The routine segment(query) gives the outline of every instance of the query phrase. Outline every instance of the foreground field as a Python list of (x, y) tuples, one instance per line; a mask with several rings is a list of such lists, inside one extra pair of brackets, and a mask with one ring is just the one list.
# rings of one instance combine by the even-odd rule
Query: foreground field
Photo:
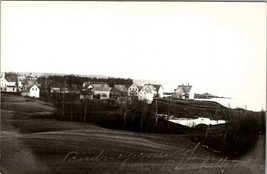
[[(28, 99), (21, 103), (15, 103), (24, 98), (19, 97), (17, 101), (10, 102), (6, 100), (2, 100), (1, 113), (1, 151), (0, 172), (4, 174), (15, 173), (188, 173), (255, 173), (264, 173), (264, 160), (265, 152), (262, 151), (265, 147), (264, 142), (265, 138), (261, 137), (256, 147), (248, 154), (239, 159), (232, 159), (210, 151), (201, 146), (196, 142), (190, 141), (190, 135), (185, 136), (179, 135), (146, 134), (133, 132), (112, 130), (103, 128), (89, 124), (59, 121), (51, 119), (38, 119), (31, 117), (25, 117), (25, 113), (54, 111), (52, 105), (42, 101)], [(33, 102), (31, 105), (27, 102)]]

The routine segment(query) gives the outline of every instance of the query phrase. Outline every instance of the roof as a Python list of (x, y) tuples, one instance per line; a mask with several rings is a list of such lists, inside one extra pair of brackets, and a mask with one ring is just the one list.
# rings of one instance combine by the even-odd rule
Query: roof
[(178, 87), (182, 88), (185, 93), (191, 92), (190, 91), (192, 87), (192, 85), (187, 84), (189, 85), (182, 85), (184, 84), (180, 85), (176, 88), (180, 88)]
[(27, 80), (27, 83), (29, 86), (37, 84), (36, 83), (36, 81), (34, 80)]
[(18, 76), (18, 80), (21, 81), (27, 80), (26, 79), (26, 77), (24, 76)]
[(153, 90), (149, 87), (148, 86), (144, 86), (142, 89), (143, 90), (147, 93), (152, 93)]
[(30, 90), (35, 84), (32, 84), (30, 85), (26, 88), (26, 90)]
[(6, 76), (5, 79), (9, 82), (16, 82), (17, 80), (17, 76)]
[(95, 87), (96, 86), (101, 87), (99, 86), (104, 87), (109, 87), (109, 85), (107, 83), (103, 82), (98, 82), (86, 81), (88, 82), (83, 82), (83, 88), (87, 88), (90, 86), (88, 85), (93, 85)]
[(86, 83), (82, 88), (84, 89), (88, 89), (88, 88), (91, 84), (90, 83)]
[(89, 81), (86, 83), (95, 84), (107, 84), (105, 82), (101, 82), (93, 81)]
[(151, 90), (152, 93), (153, 91), (156, 92), (156, 88), (154, 86), (150, 84), (146, 84), (143, 86), (145, 86)]
[(143, 87), (135, 83), (133, 83), (130, 87), (134, 85), (135, 86), (139, 89), (137, 90), (141, 90)]
[(95, 86), (94, 91), (110, 91), (111, 89), (111, 87), (96, 87)]
[(120, 91), (123, 92), (127, 93), (128, 91), (125, 85), (114, 85), (115, 88)]
[(22, 92), (26, 92), (30, 91), (30, 89), (35, 85), (38, 89), (37, 85), (33, 84), (31, 85), (29, 85), (26, 89), (21, 91)]
[(24, 85), (28, 85), (28, 80), (27, 79), (23, 79), (22, 81), (21, 79), (21, 83)]
[(180, 86), (179, 85), (176, 91), (177, 93), (177, 90), (180, 90), (181, 94), (185, 94), (185, 93), (182, 87)]
[(154, 86), (154, 89), (155, 87), (157, 92), (158, 92), (161, 86), (163, 89), (163, 86), (159, 84), (152, 84), (150, 85)]

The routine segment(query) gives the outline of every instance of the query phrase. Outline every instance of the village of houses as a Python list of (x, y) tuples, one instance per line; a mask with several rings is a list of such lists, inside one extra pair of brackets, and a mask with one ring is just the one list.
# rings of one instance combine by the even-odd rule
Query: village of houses
[[(83, 82), (83, 86), (78, 87), (76, 91), (67, 88), (63, 88), (58, 86), (50, 86), (50, 93), (67, 93), (74, 92), (80, 94), (80, 99), (90, 99), (97, 98), (103, 100), (113, 98), (121, 100), (132, 97), (136, 97), (140, 100), (145, 100), (150, 105), (155, 97), (160, 98), (164, 98), (168, 97), (187, 100), (190, 99), (194, 99), (194, 94), (191, 89), (192, 89), (192, 85), (178, 85), (177, 89), (174, 89), (174, 92), (165, 92), (163, 85), (159, 84), (145, 84), (141, 85), (134, 83), (130, 86), (122, 85), (115, 85), (111, 88), (107, 83), (101, 82), (87, 82)], [(33, 74), (25, 75), (19, 75), (16, 77), (6, 77), (4, 72), (1, 76), (1, 87), (0, 85), (1, 92), (14, 93), (19, 93), (23, 96), (33, 97), (36, 98), (40, 98), (40, 88), (42, 84), (37, 84), (37, 76), (33, 76)]]
[[(81, 87), (75, 88), (78, 90), (69, 89), (65, 87), (53, 86), (50, 87), (49, 93), (75, 93), (79, 95), (79, 100), (91, 100), (95, 99), (104, 100), (113, 99), (120, 103), (124, 103), (129, 101), (133, 98), (144, 101), (148, 104), (152, 103), (154, 99), (159, 98), (167, 98), (185, 100), (194, 100), (194, 94), (192, 91), (192, 85), (188, 84), (186, 85), (182, 84), (177, 87), (173, 92), (165, 92), (163, 85), (159, 84), (145, 84), (141, 85), (134, 83), (128, 86), (124, 85), (115, 85), (111, 88), (107, 83), (101, 82), (84, 81)], [(15, 93), (27, 97), (40, 98), (40, 88), (42, 84), (38, 84), (37, 81), (38, 77), (31, 73), (27, 75), (19, 75), (10, 77), (6, 77), (4, 72), (1, 75), (1, 92), (6, 93)], [(225, 123), (225, 120), (212, 120), (208, 118), (196, 117), (195, 119), (181, 118), (172, 118), (168, 120), (171, 122), (184, 125), (189, 127), (193, 127), (199, 124), (205, 124), (210, 125), (221, 124)]]

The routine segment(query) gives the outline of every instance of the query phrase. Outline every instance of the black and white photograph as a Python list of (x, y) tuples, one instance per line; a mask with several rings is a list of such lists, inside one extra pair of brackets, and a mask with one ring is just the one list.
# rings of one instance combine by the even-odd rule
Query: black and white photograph
[(266, 2), (197, 2), (125, 1), (1, 1), (1, 79), (0, 174), (179, 174), (266, 174), (266, 8)]

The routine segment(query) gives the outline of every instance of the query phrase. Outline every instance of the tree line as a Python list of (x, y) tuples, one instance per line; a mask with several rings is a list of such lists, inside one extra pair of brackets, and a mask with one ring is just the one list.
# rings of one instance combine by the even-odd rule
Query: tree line
[(129, 86), (133, 84), (133, 80), (129, 78), (125, 79), (126, 78), (119, 78), (111, 77), (105, 78), (89, 77), (85, 77), (73, 75), (63, 75), (65, 76), (57, 75), (50, 75), (48, 76), (42, 76), (38, 77), (37, 81), (40, 85), (41, 83), (41, 89), (47, 89), (52, 86), (59, 87), (63, 87), (74, 88), (74, 86), (81, 88), (83, 83), (83, 82), (87, 81), (98, 82), (102, 82), (106, 83), (111, 87), (113, 87), (115, 85), (124, 85)]

